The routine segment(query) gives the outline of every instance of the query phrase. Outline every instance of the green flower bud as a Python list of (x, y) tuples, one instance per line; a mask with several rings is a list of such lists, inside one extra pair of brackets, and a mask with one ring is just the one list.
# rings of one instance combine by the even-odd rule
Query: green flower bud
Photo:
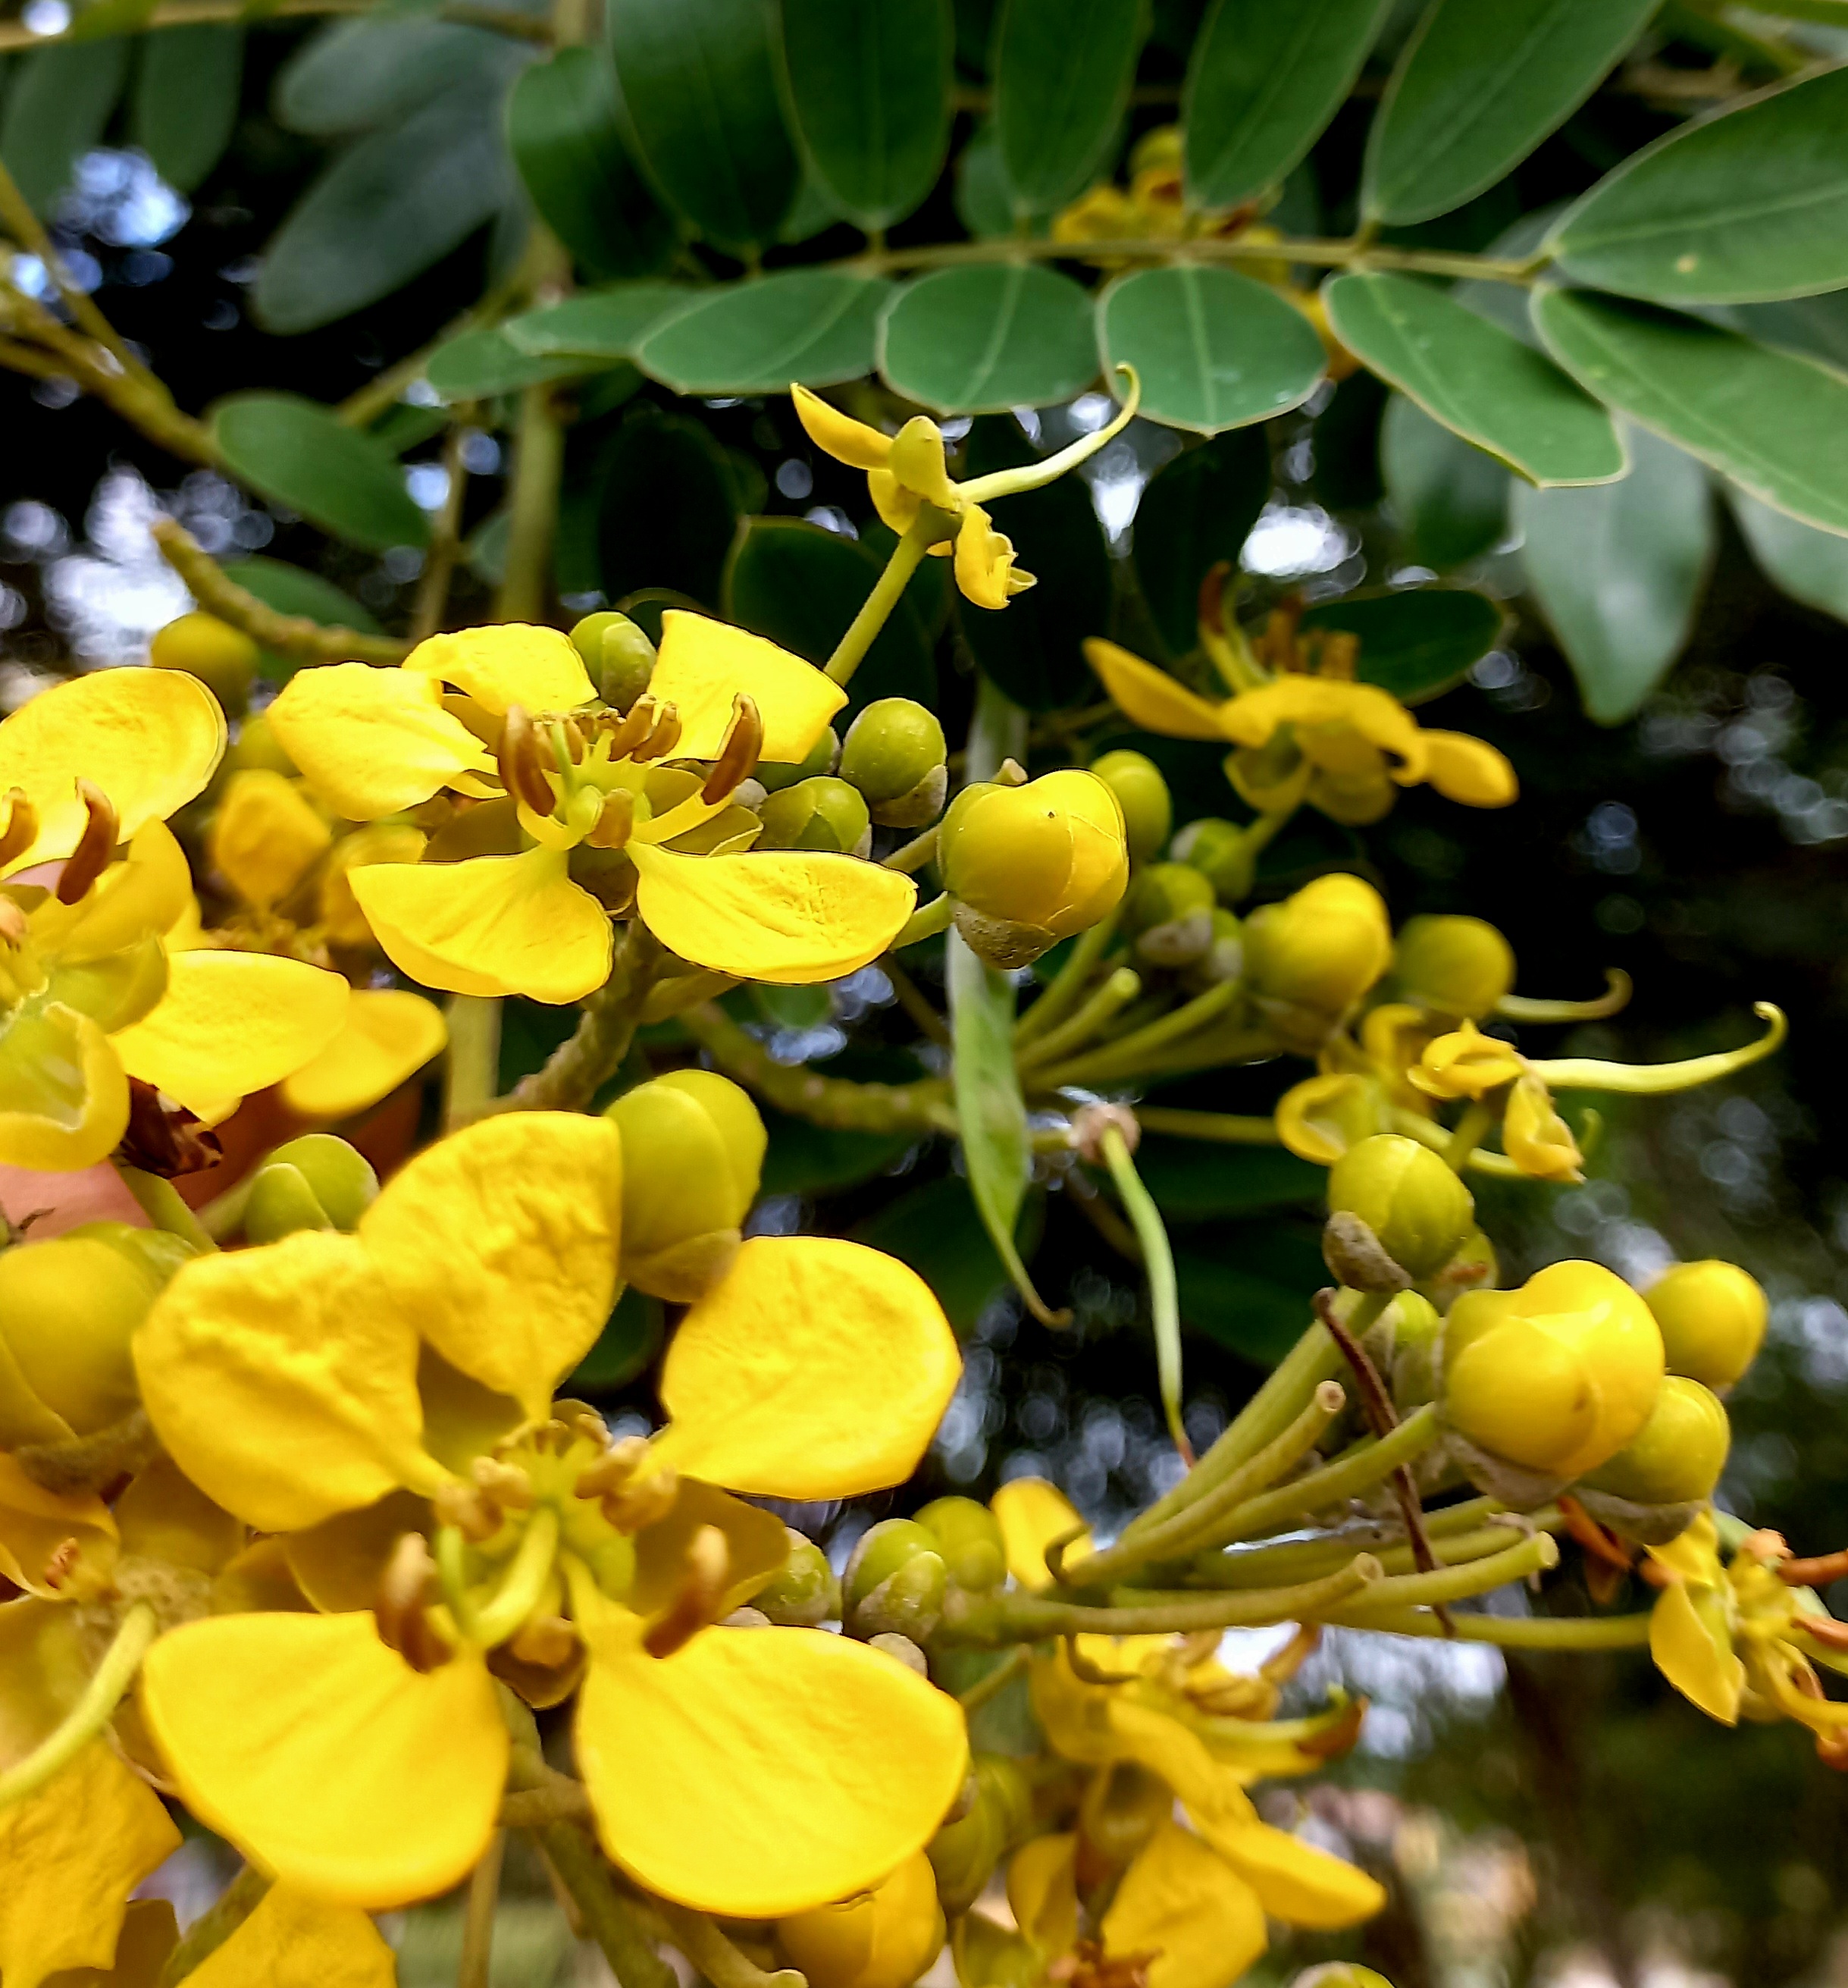
[(1167, 781), (1154, 762), (1141, 752), (1122, 749), (1104, 754), (1093, 762), (1090, 770), (1111, 789), (1122, 811), (1131, 864), (1140, 864), (1154, 859), (1167, 843), (1172, 825), (1173, 805)]
[(651, 1295), (676, 1302), (692, 1302), (711, 1288), (728, 1270), (740, 1246), (742, 1225), (758, 1190), (768, 1134), (748, 1095), (728, 1079), (708, 1071), (687, 1069), (638, 1086), (612, 1103), (605, 1113), (621, 1130), (623, 1146), (622, 1274), (626, 1280)]
[(870, 848), (870, 816), (867, 802), (857, 789), (840, 778), (823, 776), (807, 779), (768, 795), (759, 810), (764, 829), (755, 846), (762, 850), (800, 850), (864, 855)]
[(1124, 902), (1123, 926), (1132, 937), (1191, 920), (1210, 935), (1211, 911), (1215, 902), (1211, 883), (1198, 871), (1178, 862), (1162, 862), (1140, 869), (1132, 879)]
[(811, 1988), (908, 1988), (930, 1966), (943, 1945), (945, 1919), (938, 1902), (934, 1875), (927, 1858), (921, 1852), (910, 1858), (880, 1882), (846, 1899), (778, 1921), (777, 1934), (789, 1958), (806, 1976)]
[(270, 770), (293, 777), (299, 770), (276, 739), (267, 715), (259, 713), (245, 717), (238, 725), (237, 735), (227, 750), (214, 786), (221, 784), (233, 773), (243, 770)]
[(301, 1228), (330, 1228), (351, 1233), (379, 1192), (378, 1178), (369, 1161), (349, 1142), (329, 1133), (313, 1133), (299, 1137), (276, 1148), (254, 1175), (245, 1222), (245, 1237), (253, 1242), (267, 1242)]
[(944, 1825), (925, 1848), (934, 1875), (938, 1899), (945, 1913), (954, 1918), (968, 1910), (985, 1890), (1003, 1853), (999, 1820), (994, 1810), (984, 1805), (978, 1798), (958, 1820)]
[(835, 773), (843, 751), (839, 736), (831, 727), (826, 730), (800, 762), (758, 762), (753, 776), (769, 793), (777, 793), (810, 778)]
[(301, 1230), (329, 1230), (334, 1227), (303, 1173), (293, 1165), (272, 1161), (261, 1168), (252, 1176), (245, 1207), (243, 1228), (246, 1240), (258, 1246), (273, 1243)]
[(137, 1226), (122, 1221), (104, 1219), (80, 1225), (66, 1231), (63, 1239), (89, 1239), (106, 1242), (153, 1276), (163, 1286), (181, 1265), (198, 1253), (185, 1239), (166, 1230)]
[(896, 1519), (878, 1522), (861, 1537), (848, 1564), (844, 1583), (845, 1625), (851, 1634), (865, 1638), (877, 1633), (899, 1633), (921, 1641), (932, 1633), (940, 1617), (948, 1582), (946, 1566), (933, 1534), (914, 1520)]
[(1352, 875), (1335, 872), (1318, 878), (1288, 898), (1255, 910), (1245, 921), (1247, 976), (1266, 1022), (1291, 1046), (1313, 1048), (1380, 979), (1390, 961), (1391, 938), (1385, 906), (1373, 886)]
[(931, 711), (911, 700), (896, 698), (876, 701), (866, 707), (853, 722), (841, 749), (838, 773), (868, 802), (872, 820), (884, 826), (919, 828), (937, 817), (947, 792), (946, 742), (940, 722)]
[(1628, 1445), (1583, 1479), (1586, 1487), (1645, 1506), (1673, 1505), (1704, 1499), (1711, 1494), (1724, 1468), (1730, 1446), (1730, 1425), (1725, 1409), (1716, 1395), (1698, 1381), (1671, 1374), (1662, 1381), (1647, 1422)]
[(1493, 925), (1475, 917), (1424, 915), (1412, 918), (1400, 930), (1394, 945), (1394, 972), (1405, 999), (1443, 1015), (1478, 1019), (1491, 1013), (1512, 987), (1515, 971), (1515, 955), (1505, 938)]
[(840, 1615), (841, 1605), (840, 1585), (822, 1550), (806, 1536), (789, 1528), (789, 1556), (784, 1566), (769, 1584), (752, 1597), (752, 1604), (775, 1624), (783, 1626), (813, 1627)]
[(166, 1280), (148, 1259), (117, 1246), (113, 1238), (93, 1234), (18, 1244), (0, 1253), (0, 1449), (92, 1434), (133, 1412), (139, 1398), (130, 1350), (131, 1338)]
[(1369, 1348), (1379, 1344), (1395, 1405), (1403, 1415), (1435, 1399), (1438, 1390), (1438, 1359), (1443, 1320), (1429, 1300), (1410, 1290), (1395, 1296), (1368, 1337)]
[(184, 671), (204, 683), (228, 713), (243, 710), (262, 653), (256, 642), (244, 632), (207, 613), (194, 611), (183, 614), (156, 632), (150, 642), (148, 661), (151, 667)]
[(1684, 1263), (1669, 1270), (1644, 1296), (1662, 1333), (1668, 1371), (1701, 1381), (1710, 1388), (1725, 1390), (1738, 1381), (1754, 1360), (1766, 1330), (1768, 1309), (1765, 1293), (1752, 1276), (1737, 1266), (1716, 1259)]
[(569, 634), (606, 703), (626, 713), (647, 689), (656, 659), (656, 650), (643, 630), (627, 617), (611, 610), (587, 615), (574, 625)]
[(1329, 1176), (1328, 1194), (1330, 1213), (1351, 1213), (1370, 1229), (1389, 1256), (1414, 1280), (1431, 1275), (1449, 1261), (1475, 1226), (1473, 1198), (1457, 1174), (1438, 1155), (1413, 1139), (1394, 1134), (1379, 1134), (1360, 1141), (1335, 1163)]
[(1005, 1550), (1000, 1525), (986, 1505), (967, 1497), (947, 1496), (929, 1503), (916, 1514), (916, 1522), (933, 1537), (944, 1560), (950, 1581), (974, 1593), (985, 1593), (1000, 1586), (1006, 1577)]
[(1183, 861), (1205, 874), (1221, 903), (1236, 905), (1251, 894), (1257, 860), (1243, 829), (1227, 820), (1208, 817), (1187, 824), (1174, 838), (1171, 853), (1177, 860)]

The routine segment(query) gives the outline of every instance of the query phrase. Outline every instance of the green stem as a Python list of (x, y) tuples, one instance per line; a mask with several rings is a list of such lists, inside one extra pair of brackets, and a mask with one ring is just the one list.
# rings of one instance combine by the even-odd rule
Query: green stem
[(1016, 1645), (970, 1688), (958, 1696), (958, 1702), (967, 1716), (991, 1701), (1025, 1669), (1030, 1659), (1030, 1651), (1025, 1645)]
[(442, 462), (448, 480), (444, 501), (434, 523), (409, 630), (409, 638), (414, 645), (439, 631), (445, 615), (451, 584), (461, 551), (461, 526), (468, 475), (464, 455), (467, 418), (475, 410), (459, 407), (452, 411), (451, 424), (444, 441)]
[(1034, 1071), (1034, 1087), (1055, 1090), (1070, 1086), (1088, 1088), (1145, 1084), (1193, 1071), (1256, 1062), (1274, 1057), (1279, 1051), (1276, 1040), (1265, 1032), (1240, 1026), (1202, 1030), (1167, 1052), (1137, 1058), (1133, 1067), (1122, 1067), (1110, 1046), (1044, 1072)]
[(1036, 1080), (1059, 1088), (1073, 1083), (1087, 1084), (1133, 1076), (1147, 1059), (1218, 1018), (1242, 998), (1242, 985), (1236, 980), (1219, 983), (1156, 1021), (1101, 1046), (1099, 1049), (1069, 1063), (1038, 1073)]
[(806, 1988), (805, 1976), (794, 1969), (781, 1969), (769, 1974), (753, 1963), (704, 1913), (653, 1896), (638, 1904), (638, 1913), (645, 1924), (651, 1919), (711, 1988)]
[(486, 1113), (539, 1110), (582, 1110), (615, 1073), (628, 1053), (642, 1009), (664, 956), (657, 942), (638, 920), (630, 922), (627, 941), (620, 944), (609, 982), (583, 1002), (582, 1017), (573, 1036), (554, 1050), (544, 1067), (484, 1107)]
[(1218, 1529), (1228, 1541), (1275, 1530), (1284, 1523), (1346, 1499), (1385, 1479), (1427, 1448), (1439, 1434), (1435, 1409), (1428, 1405), (1406, 1418), (1389, 1435), (1356, 1445), (1338, 1461), (1255, 1497), (1226, 1516)]
[(253, 1865), (246, 1863), (216, 1901), (191, 1926), (167, 1957), (157, 1980), (157, 1988), (173, 1988), (194, 1972), (245, 1923), (269, 1892), (274, 1880)]
[(1480, 1558), (1434, 1570), (1387, 1577), (1350, 1607), (1350, 1618), (1377, 1605), (1387, 1609), (1404, 1605), (1438, 1607), (1473, 1598), (1556, 1566), (1559, 1557), (1557, 1545), (1548, 1533), (1537, 1531), (1502, 1550)]
[(1157, 1205), (1137, 1174), (1120, 1128), (1113, 1122), (1104, 1128), (1099, 1148), (1137, 1236), (1147, 1280), (1157, 1359), (1159, 1391), (1171, 1440), (1184, 1459), (1191, 1463), (1194, 1456), (1182, 1418), (1183, 1368), (1177, 1279), (1171, 1243)]
[(954, 902), (946, 892), (917, 908), (890, 944), (894, 952), (945, 931), (951, 923)]
[(1278, 1144), (1280, 1141), (1272, 1117), (1213, 1113), (1164, 1107), (1137, 1107), (1137, 1116), (1145, 1131), (1167, 1134), (1211, 1142), (1248, 1144)]
[(904, 593), (904, 590), (927, 551), (929, 541), (921, 517), (900, 538), (877, 583), (836, 646), (826, 667), (826, 674), (836, 683), (844, 685), (850, 681)]
[(1042, 1038), (1077, 1006), (1091, 974), (1114, 939), (1121, 919), (1121, 899), (1103, 918), (1079, 935), (1057, 972), (1015, 1026), (1016, 1048)]
[[(1416, 1571), (1410, 1543), (1337, 1540), (1305, 1540), (1216, 1554), (1209, 1560), (1195, 1562), (1184, 1578), (1188, 1588), (1235, 1589), (1312, 1579), (1329, 1571), (1356, 1549), (1373, 1552), (1388, 1575)], [(1508, 1526), (1488, 1525), (1448, 1533), (1436, 1532), (1437, 1518), (1427, 1523), (1433, 1555), (1441, 1565), (1458, 1565), (1504, 1551), (1512, 1538)], [(1563, 1517), (1551, 1510), (1535, 1515), (1532, 1522), (1538, 1530), (1556, 1531), (1563, 1525)]]
[(936, 854), (940, 823), (927, 829), (881, 860), (881, 866), (907, 874), (914, 874), (933, 860)]
[(154, 1610), (146, 1603), (137, 1603), (127, 1611), (113, 1639), (75, 1706), (56, 1729), (31, 1752), (0, 1774), (0, 1811), (26, 1799), (51, 1781), (104, 1730), (131, 1686), (144, 1655), (160, 1631)]
[(609, 1868), (586, 1831), (575, 1822), (560, 1821), (544, 1824), (533, 1832), (545, 1857), (578, 1910), (586, 1932), (602, 1951), (621, 1988), (677, 1988), (677, 1976), (650, 1944), (639, 1906), (619, 1891)]
[(524, 389), (515, 443), (505, 573), (495, 597), (495, 617), (499, 623), (542, 621), (551, 597), (552, 560), (564, 455), (565, 427), (555, 388), (543, 384)]
[(133, 1167), (117, 1163), (117, 1172), (154, 1228), (181, 1238), (201, 1254), (215, 1253), (218, 1245), (168, 1179)]
[[(1035, 1039), (1022, 1040), (1022, 1029), (1017, 1027), (1015, 1036), (1015, 1062), (1023, 1074), (1079, 1048), (1098, 1034), (1142, 991), (1141, 977), (1130, 968), (1117, 968), (1068, 1020), (1046, 1030)], [(1044, 998), (1028, 1011), (1028, 1019), (1041, 1012)]]
[(1478, 1145), (1495, 1123), (1497, 1114), (1493, 1106), (1480, 1100), (1470, 1104), (1463, 1114), (1444, 1149), (1444, 1158), (1454, 1172), (1462, 1174)]
[(1650, 1642), (1650, 1614), (1603, 1618), (1502, 1617), (1470, 1613), (1452, 1614), (1447, 1623), (1434, 1613), (1412, 1608), (1381, 1614), (1363, 1614), (1351, 1619), (1339, 1611), (1326, 1618), (1339, 1625), (1359, 1627), (1378, 1633), (1442, 1638), (1485, 1643), (1509, 1648), (1591, 1651), (1644, 1647)]
[(489, 1988), (495, 1922), (498, 1901), (505, 1843), (505, 1831), (495, 1830), (486, 1851), (470, 1877), (464, 1915), (462, 1950), (456, 1975), (456, 1988)]
[(491, 1111), (498, 1089), (502, 1015), (501, 997), (459, 995), (451, 996), (447, 1011), (448, 1044), (444, 1068), (443, 1120), (445, 1133), (457, 1130)]

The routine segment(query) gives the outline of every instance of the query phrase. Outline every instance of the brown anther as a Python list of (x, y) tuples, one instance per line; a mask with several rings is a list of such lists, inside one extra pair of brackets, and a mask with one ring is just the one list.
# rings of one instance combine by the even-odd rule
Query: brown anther
[(472, 1486), (451, 1481), (438, 1487), (431, 1500), (439, 1523), (457, 1528), (470, 1541), (478, 1544), (495, 1536), (505, 1522), (501, 1507)]
[(1628, 1571), (1633, 1564), (1633, 1553), (1621, 1540), (1591, 1517), (1579, 1500), (1564, 1494), (1557, 1501), (1569, 1536), (1579, 1543), (1588, 1556), (1616, 1569)]
[(631, 749), (630, 758), (638, 762), (650, 762), (665, 759), (673, 750), (681, 736), (683, 728), (675, 705), (669, 704), (661, 706), (653, 729), (647, 739)]
[(723, 800), (754, 773), (762, 749), (765, 729), (756, 702), (742, 692), (735, 696), (733, 717), (720, 753), (701, 789), (701, 800), (709, 805)]
[(1280, 1685), (1292, 1679), (1305, 1662), (1318, 1649), (1322, 1637), (1322, 1626), (1318, 1623), (1299, 1624), (1289, 1641), (1259, 1665), (1259, 1675), (1271, 1684)]
[(647, 1475), (637, 1476), (630, 1483), (604, 1495), (600, 1508), (606, 1519), (619, 1530), (631, 1534), (667, 1516), (680, 1496), (680, 1478), (672, 1465), (660, 1465)]
[(373, 1611), (380, 1639), (401, 1655), (412, 1668), (427, 1673), (448, 1661), (452, 1653), (430, 1620), (428, 1611), (437, 1591), (436, 1570), (426, 1541), (421, 1533), (410, 1533), (400, 1537), (381, 1578)]
[(89, 818), (76, 847), (65, 863), (55, 890), (58, 901), (66, 905), (76, 904), (100, 877), (107, 867), (119, 838), (119, 820), (113, 805), (98, 786), (80, 777), (75, 784)]
[(6, 796), (8, 810), (5, 830), (0, 831), (0, 867), (12, 862), (29, 847), (38, 835), (37, 813), (22, 789), (15, 786)]
[(523, 1469), (478, 1456), (471, 1461), (470, 1476), (486, 1499), (506, 1510), (522, 1510), (530, 1509), (535, 1500), (530, 1479)]
[(723, 1611), (724, 1591), (730, 1572), (730, 1552), (725, 1533), (718, 1526), (702, 1526), (694, 1532), (689, 1543), (681, 1584), (671, 1602), (644, 1635), (644, 1646), (652, 1656), (664, 1658), (684, 1646), (698, 1632), (715, 1621)]
[(1848, 1577), (1848, 1549), (1826, 1555), (1806, 1558), (1786, 1558), (1774, 1564), (1773, 1570), (1780, 1581), (1790, 1586), (1819, 1587)]
[(582, 764), (587, 750), (587, 740), (576, 719), (568, 716), (562, 721), (562, 731), (568, 756), (573, 765)]
[(1225, 625), (1224, 599), (1225, 584), (1232, 571), (1230, 562), (1221, 560), (1211, 566), (1201, 582), (1197, 597), (1197, 620), (1201, 627), (1215, 634), (1224, 634)]
[(1795, 1618), (1795, 1625), (1818, 1645), (1836, 1652), (1848, 1652), (1848, 1625), (1828, 1615), (1801, 1614)]
[(522, 1625), (508, 1645), (512, 1655), (521, 1662), (549, 1669), (559, 1668), (570, 1660), (577, 1648), (578, 1638), (570, 1622), (555, 1614), (535, 1617)]
[(62, 1588), (76, 1566), (79, 1556), (79, 1543), (75, 1537), (67, 1537), (58, 1543), (47, 1557), (42, 1575), (43, 1584), (55, 1592)]
[(24, 942), (29, 932), (29, 924), (25, 911), (14, 899), (0, 894), (0, 944), (16, 947)]
[(605, 797), (599, 816), (586, 838), (590, 845), (600, 849), (619, 850), (627, 844), (633, 830), (635, 809), (634, 796), (629, 789), (618, 787)]
[(205, 1171), (218, 1165), (222, 1156), (222, 1144), (216, 1132), (203, 1124), (194, 1114), (142, 1079), (130, 1077), (130, 1121), (117, 1149), (117, 1157), (127, 1165), (164, 1178), (174, 1178)]
[(522, 707), (514, 704), (505, 713), (496, 754), (498, 776), (507, 792), (536, 815), (550, 815), (555, 805), (555, 796), (544, 771), (538, 735), (528, 715)]
[(631, 756), (635, 748), (646, 740), (654, 729), (657, 707), (652, 696), (644, 694), (609, 733), (610, 756), (613, 760)]
[(579, 1474), (574, 1487), (575, 1495), (583, 1499), (599, 1499), (629, 1484), (646, 1462), (650, 1446), (647, 1438), (633, 1435), (608, 1445), (604, 1454)]

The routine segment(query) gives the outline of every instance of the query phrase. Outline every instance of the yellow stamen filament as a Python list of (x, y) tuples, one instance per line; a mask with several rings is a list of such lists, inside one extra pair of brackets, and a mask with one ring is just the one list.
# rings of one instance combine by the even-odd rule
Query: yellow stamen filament
[(77, 903), (106, 870), (119, 837), (119, 821), (115, 808), (100, 788), (85, 779), (77, 779), (76, 790), (86, 808), (88, 820), (76, 847), (65, 864), (55, 891), (58, 901), (66, 905)]
[(764, 727), (755, 701), (742, 692), (735, 697), (733, 718), (720, 753), (701, 791), (701, 800), (711, 805), (731, 793), (754, 772), (762, 746)]
[(525, 710), (517, 705), (508, 708), (496, 755), (499, 777), (508, 792), (536, 815), (550, 815), (556, 803), (553, 792), (543, 770), (536, 732)]
[(718, 1527), (705, 1525), (694, 1533), (690, 1542), (681, 1586), (671, 1604), (644, 1635), (644, 1647), (657, 1658), (670, 1656), (718, 1618), (730, 1567), (729, 1548), (724, 1533)]

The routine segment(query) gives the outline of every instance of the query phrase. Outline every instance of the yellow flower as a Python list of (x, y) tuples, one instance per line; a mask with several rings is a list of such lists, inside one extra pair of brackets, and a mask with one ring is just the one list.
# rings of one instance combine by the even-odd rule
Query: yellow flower
[(870, 498), (883, 522), (901, 536), (912, 529), (927, 505), (938, 514), (938, 533), (928, 548), (934, 554), (954, 554), (955, 582), (965, 597), (978, 607), (1000, 610), (1011, 597), (1035, 583), (1034, 576), (1015, 568), (1012, 541), (994, 529), (985, 504), (995, 498), (1043, 486), (1103, 448), (1133, 418), (1140, 391), (1132, 369), (1123, 368), (1129, 379), (1129, 397), (1107, 425), (1039, 463), (958, 483), (948, 474), (944, 439), (940, 428), (926, 415), (914, 416), (893, 437), (843, 413), (799, 384), (791, 388), (796, 414), (811, 440), (829, 456), (867, 472)]
[(1167, 736), (1231, 743), (1225, 770), (1234, 786), (1250, 804), (1266, 813), (1288, 810), (1305, 800), (1341, 823), (1361, 826), (1380, 819), (1392, 805), (1394, 787), (1427, 783), (1451, 800), (1475, 806), (1503, 807), (1517, 798), (1512, 768), (1495, 749), (1468, 735), (1424, 729), (1399, 701), (1377, 685), (1289, 670), (1265, 681), (1253, 661), (1244, 665), (1249, 683), (1224, 701), (1207, 699), (1114, 643), (1092, 637), (1084, 651), (1111, 698), (1134, 725)]
[[(380, 820), (451, 790), (465, 806), (418, 861), (363, 861), (342, 871), (360, 912), (393, 962), (423, 985), (471, 995), (517, 993), (557, 1005), (581, 999), (607, 979), (613, 956), (609, 903), (627, 900), (670, 951), (712, 972), (783, 984), (806, 984), (853, 972), (884, 951), (916, 902), (910, 879), (846, 856), (799, 851), (746, 851), (760, 824), (731, 798), (752, 758), (730, 759), (733, 742), (758, 743), (755, 757), (786, 764), (803, 759), (845, 698), (821, 671), (761, 638), (689, 612), (669, 611), (648, 697), (625, 716), (600, 708), (576, 646), (557, 631), (518, 625), (471, 630), (420, 644), (397, 671), (339, 664), (299, 671), (270, 709), (275, 735), (329, 806), (351, 820)], [(711, 777), (658, 763), (668, 756), (719, 762)]]
[[(145, 1403), (169, 1454), (225, 1508), (283, 1541), (297, 1577), (330, 1614), (258, 1613), (189, 1621), (153, 1645), (141, 1699), (149, 1727), (189, 1808), (286, 1882), (319, 1898), (380, 1909), (444, 1890), (478, 1861), (494, 1827), (510, 1745), (488, 1664), (547, 1704), (568, 1694), (581, 1668), (576, 1748), (604, 1850), (645, 1886), (700, 1908), (752, 1918), (803, 1912), (877, 1882), (928, 1841), (963, 1777), (967, 1748), (959, 1708), (903, 1665), (858, 1642), (810, 1630), (709, 1628), (771, 1577), (788, 1552), (782, 1523), (717, 1488), (791, 1498), (846, 1497), (902, 1480), (927, 1444), (960, 1371), (954, 1340), (929, 1290), (904, 1266), (857, 1244), (798, 1237), (746, 1242), (730, 1275), (685, 1314), (660, 1379), (668, 1425), (652, 1442), (610, 1449), (594, 1423), (554, 1418), (552, 1391), (594, 1343), (618, 1289), (622, 1137), (608, 1118), (535, 1113), (491, 1119), (424, 1152), (389, 1182), (351, 1236), (318, 1232), (184, 1266), (147, 1317), (133, 1347)], [(434, 1530), (437, 1575), (414, 1534)]]

